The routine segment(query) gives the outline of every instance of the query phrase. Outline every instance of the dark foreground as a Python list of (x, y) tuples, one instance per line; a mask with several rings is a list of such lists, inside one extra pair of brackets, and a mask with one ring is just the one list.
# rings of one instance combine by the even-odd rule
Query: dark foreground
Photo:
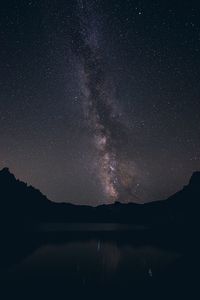
[(119, 299), (196, 299), (199, 285), (198, 252), (198, 245), (192, 242), (195, 237), (190, 238), (187, 233), (187, 242), (179, 231), (162, 230), (157, 232), (149, 230), (132, 230), (82, 231), (49, 231), (25, 234), (20, 237), (2, 238), (0, 263), (1, 287), (2, 299)]
[(186, 186), (180, 191), (165, 200), (149, 203), (142, 205), (132, 203), (124, 204), (118, 202), (108, 205), (101, 205), (97, 207), (79, 206), (68, 203), (55, 203), (49, 200), (38, 190), (15, 178), (5, 167), (0, 173), (0, 207), (0, 285), (0, 299), (35, 299), (39, 300), (54, 299), (144, 299), (199, 299), (199, 244), (198, 246), (200, 224), (199, 220), (200, 202), (200, 172), (195, 172)]

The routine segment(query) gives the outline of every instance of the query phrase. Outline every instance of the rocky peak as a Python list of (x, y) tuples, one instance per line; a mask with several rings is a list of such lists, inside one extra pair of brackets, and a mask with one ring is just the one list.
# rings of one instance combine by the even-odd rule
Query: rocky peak
[(193, 186), (198, 187), (200, 188), (200, 172), (198, 171), (197, 171), (193, 173), (189, 182), (189, 185), (195, 187)]

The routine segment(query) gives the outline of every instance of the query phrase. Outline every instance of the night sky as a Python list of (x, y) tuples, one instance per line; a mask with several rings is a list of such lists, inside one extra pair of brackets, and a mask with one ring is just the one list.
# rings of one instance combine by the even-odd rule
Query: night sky
[(200, 1), (121, 0), (50, 0), (36, 1), (9, 0), (1, 1), (0, 16), (0, 167), (9, 167), (16, 177), (38, 188), (52, 200), (95, 205), (113, 202), (117, 200), (124, 202), (132, 201), (141, 203), (165, 198), (183, 187), (188, 181), (193, 171), (199, 170), (200, 158)]

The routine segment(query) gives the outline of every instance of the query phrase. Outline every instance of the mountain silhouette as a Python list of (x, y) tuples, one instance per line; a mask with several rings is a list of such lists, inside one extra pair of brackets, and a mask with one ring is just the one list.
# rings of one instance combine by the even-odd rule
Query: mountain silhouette
[(95, 207), (84, 205), (75, 205), (68, 203), (56, 203), (51, 201), (38, 190), (15, 178), (8, 168), (5, 168), (0, 171), (0, 196), (1, 200), (0, 205), (0, 219), (3, 227), (12, 228), (28, 229), (36, 224), (43, 222), (102, 222), (127, 223), (154, 227), (163, 226), (177, 226), (181, 227), (190, 226), (198, 226), (199, 219), (200, 183), (200, 172), (194, 172), (188, 184), (180, 191), (165, 200), (152, 202), (144, 204), (140, 204), (130, 203), (124, 204), (117, 202), (107, 205), (102, 205)]

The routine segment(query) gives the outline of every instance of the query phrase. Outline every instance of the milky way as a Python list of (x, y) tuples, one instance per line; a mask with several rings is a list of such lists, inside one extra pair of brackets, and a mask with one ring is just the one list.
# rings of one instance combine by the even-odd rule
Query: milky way
[(200, 125), (200, 80), (200, 1), (147, 1), (113, 0), (51, 1), (22, 0), (20, 1), (2, 1), (0, 12), (1, 27), (0, 70), (0, 168), (9, 167), (16, 177), (36, 187), (50, 199), (56, 202), (70, 202), (74, 204), (85, 204), (94, 206), (118, 200), (138, 203), (164, 199), (175, 193), (187, 184), (192, 173), (200, 168), (200, 141), (199, 137)]
[(112, 91), (112, 84), (106, 73), (103, 58), (103, 51), (99, 42), (99, 34), (97, 20), (95, 9), (91, 3), (87, 1), (77, 1), (79, 21), (79, 44), (76, 50), (78, 56), (80, 60), (81, 70), (81, 88), (83, 93), (84, 111), (90, 127), (92, 131), (98, 156), (98, 170), (99, 176), (108, 201), (113, 201), (118, 199), (121, 201), (127, 201), (136, 200), (136, 196), (133, 191), (136, 173), (134, 164), (126, 156), (121, 146), (126, 143), (128, 138), (126, 125), (120, 118), (120, 112), (117, 106), (115, 95)]

